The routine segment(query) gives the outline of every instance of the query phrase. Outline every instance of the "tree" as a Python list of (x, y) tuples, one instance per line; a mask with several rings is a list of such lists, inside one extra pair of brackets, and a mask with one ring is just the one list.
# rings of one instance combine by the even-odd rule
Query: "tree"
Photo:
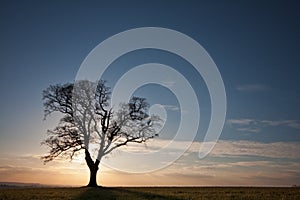
[[(102, 158), (116, 149), (129, 143), (142, 143), (153, 137), (158, 136), (156, 132), (156, 127), (160, 125), (160, 119), (156, 116), (149, 116), (148, 111), (149, 105), (145, 98), (136, 97), (132, 97), (128, 103), (121, 104), (119, 109), (114, 112), (110, 104), (110, 88), (106, 86), (105, 81), (101, 81), (97, 84), (85, 80), (73, 83), (69, 83), (62, 85), (50, 85), (47, 89), (43, 91), (43, 95), (45, 119), (50, 114), (54, 112), (62, 113), (62, 117), (55, 129), (47, 131), (48, 137), (41, 143), (48, 146), (50, 150), (48, 154), (42, 157), (45, 163), (51, 161), (57, 157), (67, 157), (72, 160), (75, 154), (83, 150), (85, 151), (85, 160), (90, 172), (90, 178), (88, 186), (94, 187), (98, 185), (96, 178), (100, 163)], [(89, 147), (91, 143), (98, 145), (97, 157), (95, 162), (91, 156)]]

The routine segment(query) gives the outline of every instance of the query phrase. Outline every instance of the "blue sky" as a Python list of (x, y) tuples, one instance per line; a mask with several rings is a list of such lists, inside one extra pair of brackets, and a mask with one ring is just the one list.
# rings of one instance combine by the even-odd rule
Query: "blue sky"
[[(1, 93), (0, 136), (0, 150), (2, 157), (0, 164), (4, 165), (6, 157), (21, 154), (37, 155), (44, 151), (40, 146), (40, 142), (45, 136), (46, 129), (55, 126), (55, 118), (43, 122), (42, 90), (51, 84), (72, 82), (83, 60), (92, 49), (102, 41), (115, 34), (133, 28), (153, 26), (177, 30), (193, 38), (204, 47), (216, 63), (224, 81), (227, 97), (227, 114), (225, 126), (220, 139), (224, 141), (241, 141), (256, 142), (263, 144), (300, 142), (300, 120), (299, 37), (300, 33), (299, 18), (299, 3), (295, 1), (206, 1), (112, 1), (0, 1), (0, 89)], [(133, 66), (149, 62), (157, 62), (170, 65), (184, 75), (191, 83), (201, 101), (201, 124), (196, 141), (201, 143), (210, 115), (210, 101), (205, 83), (187, 62), (173, 54), (156, 50), (144, 50), (130, 53), (118, 59), (103, 76), (112, 86), (122, 74)], [(178, 106), (178, 102), (168, 90), (154, 85), (149, 85), (140, 89), (137, 94), (146, 96), (150, 102)], [(179, 121), (178, 112), (169, 110), (168, 133), (172, 131)], [(290, 162), (299, 165), (299, 158), (288, 154), (287, 158), (282, 155), (276, 158), (276, 164), (282, 164), (279, 159), (297, 159)], [(300, 177), (300, 171), (295, 171), (296, 175)]]

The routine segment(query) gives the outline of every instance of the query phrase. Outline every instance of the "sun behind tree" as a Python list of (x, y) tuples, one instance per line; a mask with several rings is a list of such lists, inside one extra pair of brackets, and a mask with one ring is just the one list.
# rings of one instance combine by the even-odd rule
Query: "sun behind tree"
[[(63, 116), (56, 127), (52, 130), (48, 130), (48, 136), (41, 144), (46, 145), (50, 148), (49, 153), (42, 157), (45, 163), (49, 162), (59, 156), (72, 159), (74, 155), (82, 150), (85, 150), (85, 160), (90, 172), (90, 178), (88, 186), (93, 187), (97, 187), (97, 182), (96, 178), (100, 163), (102, 158), (116, 149), (129, 143), (142, 143), (153, 137), (158, 136), (156, 132), (156, 127), (160, 126), (161, 122), (160, 118), (154, 115), (150, 116), (148, 114), (149, 105), (144, 98), (136, 97), (132, 97), (128, 103), (123, 103), (118, 110), (113, 111), (110, 104), (110, 88), (105, 85), (105, 81), (100, 81), (97, 84), (86, 80), (82, 80), (74, 83), (69, 83), (62, 85), (52, 85), (43, 91), (44, 110), (45, 118), (50, 114), (54, 112), (61, 112)], [(91, 156), (89, 148), (90, 144), (97, 144), (98, 148), (98, 154), (95, 162)]]

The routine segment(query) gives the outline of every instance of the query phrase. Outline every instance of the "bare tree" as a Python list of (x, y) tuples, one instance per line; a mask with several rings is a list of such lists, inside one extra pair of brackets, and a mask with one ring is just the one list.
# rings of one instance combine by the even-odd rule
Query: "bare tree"
[[(160, 119), (156, 116), (149, 116), (148, 111), (149, 105), (144, 98), (136, 97), (132, 97), (128, 103), (123, 103), (118, 110), (113, 111), (110, 104), (110, 88), (106, 86), (104, 81), (100, 81), (96, 84), (89, 81), (80, 81), (61, 85), (52, 85), (43, 91), (43, 95), (45, 118), (50, 114), (54, 112), (61, 112), (63, 116), (57, 126), (52, 130), (48, 130), (48, 137), (42, 143), (50, 148), (49, 153), (42, 157), (45, 163), (49, 162), (59, 156), (71, 158), (78, 152), (84, 149), (86, 163), (90, 171), (90, 178), (88, 186), (97, 186), (96, 178), (100, 163), (102, 158), (116, 149), (129, 143), (142, 143), (153, 137), (158, 136), (156, 132), (156, 127), (160, 125)], [(98, 145), (98, 151), (95, 162), (91, 156), (89, 147), (91, 143)]]

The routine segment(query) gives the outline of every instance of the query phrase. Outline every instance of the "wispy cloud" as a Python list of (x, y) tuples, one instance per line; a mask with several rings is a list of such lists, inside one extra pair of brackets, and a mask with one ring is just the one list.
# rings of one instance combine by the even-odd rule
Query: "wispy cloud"
[(256, 120), (251, 119), (244, 118), (240, 119), (228, 119), (227, 122), (229, 125), (239, 125), (243, 126), (245, 125), (249, 125), (256, 122), (254, 121)]
[[(194, 142), (183, 156), (169, 167), (149, 174), (149, 178), (146, 182), (151, 184), (160, 185), (248, 185), (290, 185), (299, 183), (300, 172), (299, 169), (300, 165), (299, 161), (300, 157), (300, 142), (280, 142), (266, 143), (249, 141), (245, 140), (239, 141), (219, 140), (212, 151), (205, 159), (198, 159), (198, 152), (200, 148), (205, 143), (201, 142)], [(171, 140), (154, 139), (149, 146), (150, 153), (152, 148), (158, 150), (166, 146)], [(186, 141), (174, 141), (173, 150), (175, 152), (185, 145)], [(141, 148), (139, 152), (143, 152), (141, 145), (135, 148)], [(154, 160), (149, 160), (150, 164)], [(143, 164), (148, 163), (145, 160)], [(135, 178), (139, 178), (137, 175)]]
[(197, 159), (199, 149), (203, 143), (201, 142), (194, 142), (188, 151), (184, 156), (165, 171), (161, 171), (160, 173), (165, 175), (174, 174), (178, 177), (183, 178), (186, 182), (181, 184), (189, 183), (209, 185), (232, 185), (290, 185), (299, 183), (300, 172), (299, 169), (300, 165), (299, 161), (300, 143), (292, 142), (283, 142), (265, 143), (249, 141), (237, 141), (219, 140), (210, 154), (205, 158), (201, 160)]
[(240, 127), (235, 129), (238, 131), (245, 132), (259, 133), (261, 130), (260, 128), (254, 127)]
[(180, 108), (178, 106), (172, 105), (163, 105), (163, 106), (166, 110), (175, 111), (180, 111)]
[(261, 126), (260, 128), (258, 120), (251, 119), (245, 118), (241, 118), (243, 119), (228, 119), (226, 123), (232, 128), (233, 128), (238, 131), (245, 132), (257, 133), (261, 131)]
[(300, 129), (300, 120), (261, 120), (245, 118), (240, 118), (242, 119), (229, 119), (227, 120), (227, 124), (231, 127), (239, 131), (250, 132), (259, 132), (263, 129), (261, 128), (272, 127), (283, 126), (296, 129)]
[(298, 120), (274, 120), (276, 121), (268, 120), (262, 120), (261, 123), (267, 126), (285, 126), (293, 128), (300, 129), (300, 121)]
[[(210, 155), (221, 156), (246, 156), (244, 155), (250, 156), (254, 156), (274, 158), (285, 158), (300, 159), (300, 142), (280, 142), (266, 143), (249, 141), (245, 140), (239, 141), (234, 141), (220, 140), (215, 146)], [(193, 148), (190, 150), (195, 151), (199, 150), (201, 143), (195, 143)]]
[[(256, 156), (274, 158), (287, 158), (300, 159), (300, 142), (277, 142), (269, 143), (257, 142), (246, 140), (240, 140), (236, 141), (228, 140), (219, 140), (216, 144), (214, 148), (210, 153), (210, 155), (223, 157), (226, 156)], [(185, 141), (176, 141), (157, 139), (152, 139), (147, 146), (135, 144), (126, 147), (126, 151), (134, 152), (147, 153), (152, 153), (160, 150), (166, 146), (171, 142), (173, 143), (172, 148), (164, 153), (172, 153), (181, 151), (184, 146), (191, 142)], [(201, 146), (206, 144), (203, 142), (193, 142), (189, 149), (188, 148), (187, 154), (192, 153), (198, 153)]]
[(163, 81), (163, 85), (164, 84), (168, 87), (173, 87), (175, 83), (175, 81), (171, 80), (165, 80), (167, 81)]
[(240, 85), (235, 88), (239, 91), (246, 92), (250, 92), (265, 91), (271, 89), (268, 86), (260, 84), (246, 84), (244, 85)]
[[(101, 178), (99, 182), (104, 185), (157, 185), (242, 185), (282, 185), (289, 186), (293, 184), (299, 184), (300, 172), (300, 165), (299, 161), (300, 157), (300, 142), (283, 142), (265, 143), (249, 141), (239, 141), (219, 140), (210, 154), (206, 158), (199, 160), (198, 155), (199, 148), (204, 144), (201, 142), (194, 142), (184, 156), (167, 168), (152, 173), (142, 174), (128, 174), (109, 169), (105, 166), (101, 166)], [(86, 184), (89, 172), (87, 167), (76, 162), (55, 162), (44, 165), (38, 160), (36, 155), (16, 155), (16, 157), (11, 157), (11, 161), (8, 161), (6, 156), (4, 161), (0, 155), (0, 181), (37, 182), (46, 184), (81, 185)], [(153, 140), (150, 146), (158, 150), (166, 145), (171, 140)], [(184, 145), (185, 141), (177, 141), (174, 147), (179, 149)], [(153, 162), (153, 160), (145, 160), (143, 164), (147, 164)], [(143, 145), (135, 148), (146, 149)], [(20, 156), (21, 160), (15, 159)], [(84, 157), (81, 161), (84, 163)]]

